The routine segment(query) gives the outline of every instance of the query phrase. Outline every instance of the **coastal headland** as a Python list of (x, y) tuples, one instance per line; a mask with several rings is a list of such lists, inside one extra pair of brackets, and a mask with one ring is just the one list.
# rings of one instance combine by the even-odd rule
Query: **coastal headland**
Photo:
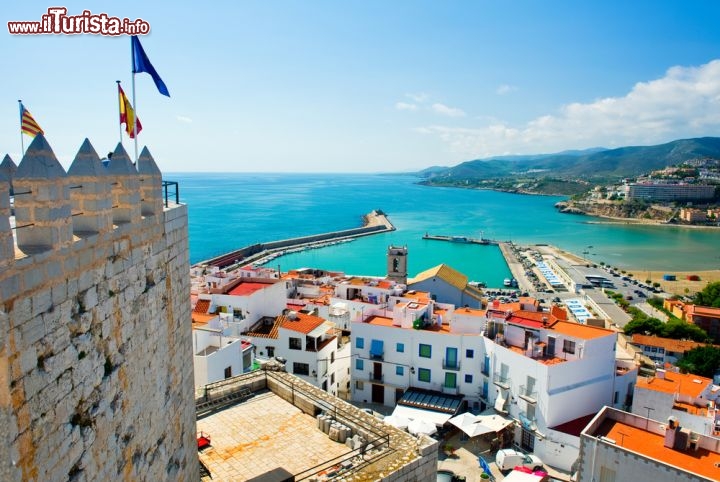
[(257, 262), (267, 262), (268, 258), (281, 255), (288, 249), (305, 249), (325, 246), (339, 242), (347, 242), (359, 237), (396, 230), (394, 226), (383, 211), (378, 209), (370, 212), (362, 217), (363, 221), (362, 227), (286, 239), (251, 245), (211, 259), (197, 263), (195, 265), (202, 265), (215, 266), (222, 269), (235, 265), (246, 265)]

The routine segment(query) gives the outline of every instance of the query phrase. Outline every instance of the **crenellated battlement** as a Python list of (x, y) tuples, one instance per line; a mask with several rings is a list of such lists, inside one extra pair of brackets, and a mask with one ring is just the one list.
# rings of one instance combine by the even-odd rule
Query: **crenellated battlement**
[(8, 155), (0, 166), (0, 175), (5, 182), (0, 182), (0, 217), (4, 218), (9, 214), (1, 210), (7, 204), (11, 186), (14, 190), (14, 241), (16, 249), (8, 253), (8, 226), (0, 220), (0, 267), (10, 265), (13, 259), (59, 249), (94, 234), (105, 234), (125, 224), (139, 226), (141, 219), (151, 218), (156, 224), (163, 209), (162, 176), (160, 171), (147, 148), (143, 150), (136, 169), (122, 145), (118, 144), (106, 168), (88, 139), (84, 141), (67, 173), (61, 166), (47, 141), (41, 134), (32, 141), (16, 170)]
[(66, 173), (44, 136), (38, 134), (16, 168), (8, 155), (0, 165), (0, 426), (0, 480), (196, 480), (197, 476), (189, 291), (189, 260), (187, 206), (164, 202), (162, 175), (146, 147), (135, 166), (120, 144), (106, 166), (86, 138)]

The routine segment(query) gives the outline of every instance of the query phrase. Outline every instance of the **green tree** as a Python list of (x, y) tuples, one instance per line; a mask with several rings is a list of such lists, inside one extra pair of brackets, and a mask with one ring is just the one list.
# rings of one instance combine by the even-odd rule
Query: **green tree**
[(656, 335), (660, 336), (662, 334), (664, 326), (663, 322), (656, 318), (637, 316), (624, 326), (624, 331), (626, 335), (631, 335), (636, 333), (641, 334)]
[(661, 336), (678, 340), (683, 339), (688, 339), (699, 342), (705, 342), (710, 340), (706, 332), (698, 326), (676, 318), (671, 318), (662, 328)]
[(720, 282), (713, 282), (706, 285), (704, 289), (697, 293), (693, 302), (698, 305), (705, 306), (720, 308)]
[(711, 378), (713, 377), (720, 367), (720, 349), (712, 346), (702, 346), (690, 350), (676, 363), (682, 371)]

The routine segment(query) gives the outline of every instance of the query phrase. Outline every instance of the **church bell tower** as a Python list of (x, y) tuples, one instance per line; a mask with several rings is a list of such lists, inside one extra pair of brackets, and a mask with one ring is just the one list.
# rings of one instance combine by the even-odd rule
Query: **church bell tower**
[(387, 279), (406, 285), (407, 283), (407, 246), (403, 247), (389, 246), (387, 253)]

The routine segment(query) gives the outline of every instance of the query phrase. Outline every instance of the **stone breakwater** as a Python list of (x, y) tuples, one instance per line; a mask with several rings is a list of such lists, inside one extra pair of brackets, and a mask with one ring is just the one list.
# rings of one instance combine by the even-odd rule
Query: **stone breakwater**
[(206, 265), (213, 266), (223, 269), (236, 265), (246, 265), (275, 254), (280, 254), (284, 250), (295, 248), (312, 247), (317, 244), (349, 240), (359, 237), (396, 230), (385, 213), (379, 210), (375, 210), (362, 217), (364, 222), (362, 227), (294, 238), (251, 245), (215, 258), (197, 263), (197, 265)]

